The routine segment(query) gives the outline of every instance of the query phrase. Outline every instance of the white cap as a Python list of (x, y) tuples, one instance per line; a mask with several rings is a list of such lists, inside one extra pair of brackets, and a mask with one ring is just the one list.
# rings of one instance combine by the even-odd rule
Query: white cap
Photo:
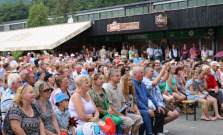
[(170, 64), (174, 64), (172, 63), (176, 64), (176, 62), (172, 60), (171, 62), (170, 60)]
[(71, 56), (75, 56), (72, 52)]
[(32, 53), (28, 52), (27, 55), (30, 55)]
[(212, 61), (211, 64), (211, 66), (220, 66), (220, 64), (216, 61)]
[(120, 56), (117, 54), (115, 54), (115, 57)]
[(62, 57), (64, 55), (60, 54), (59, 53), (59, 57)]

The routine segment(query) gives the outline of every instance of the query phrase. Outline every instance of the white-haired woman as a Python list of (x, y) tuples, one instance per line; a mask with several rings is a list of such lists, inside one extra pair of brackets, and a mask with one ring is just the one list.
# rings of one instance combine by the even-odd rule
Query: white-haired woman
[(218, 105), (222, 107), (218, 108), (223, 111), (223, 95), (222, 91), (219, 91), (219, 88), (216, 80), (214, 75), (211, 74), (210, 67), (206, 65), (205, 64), (202, 68), (202, 70), (203, 70), (205, 74), (205, 78), (207, 85), (206, 91), (212, 96), (216, 98), (218, 102)]
[(15, 98), (14, 98), (9, 110), (6, 115), (4, 121), (4, 125), (3, 129), (6, 135), (16, 134), (19, 135), (33, 134), (38, 135), (45, 135), (43, 122), (42, 121), (40, 117), (42, 115), (32, 102), (35, 100), (35, 94), (34, 90), (31, 86), (27, 85), (28, 86), (22, 86), (18, 88)]
[(43, 122), (45, 129), (46, 134), (49, 135), (53, 135), (57, 134), (59, 135), (60, 133), (59, 125), (58, 124), (54, 114), (54, 109), (53, 111), (52, 106), (49, 100), (52, 89), (46, 82), (42, 81), (38, 83), (35, 86), (36, 99), (34, 103), (35, 103), (36, 107), (37, 107), (41, 114), (41, 118)]
[(70, 99), (68, 108), (71, 115), (71, 117), (76, 117), (74, 118), (79, 120), (77, 122), (79, 123), (75, 129), (76, 132), (81, 131), (82, 126), (87, 122), (92, 122), (96, 123), (98, 120), (99, 116), (99, 112), (96, 107), (93, 100), (91, 98), (87, 93), (87, 92), (90, 88), (90, 84), (89, 79), (86, 75), (78, 75), (75, 80), (77, 87), (75, 91), (75, 92)]

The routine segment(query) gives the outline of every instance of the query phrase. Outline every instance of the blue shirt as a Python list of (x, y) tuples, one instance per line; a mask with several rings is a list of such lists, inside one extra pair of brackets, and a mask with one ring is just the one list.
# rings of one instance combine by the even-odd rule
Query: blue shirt
[(160, 106), (164, 107), (166, 106), (164, 102), (163, 103), (163, 99), (159, 86), (160, 85), (162, 84), (162, 78), (160, 81), (155, 87), (152, 86), (152, 82), (155, 80), (154, 76), (151, 80), (148, 78), (144, 77), (142, 82), (145, 84), (147, 89), (154, 99)]
[(0, 71), (0, 79), (3, 79), (3, 75), (6, 71), (7, 72), (3, 67)]
[(150, 99), (157, 108), (161, 106), (154, 100), (154, 99), (150, 94), (146, 88), (146, 86), (143, 82), (139, 82), (134, 79), (133, 78), (133, 82), (135, 89), (136, 95), (137, 105), (139, 109), (147, 110), (149, 109), (148, 104), (148, 99)]
[[(154, 49), (154, 55), (155, 57), (163, 55), (162, 54), (162, 50), (160, 49)], [(158, 51), (158, 52), (157, 53), (157, 51)]]
[(143, 59), (140, 57), (138, 58), (134, 58), (133, 63), (138, 63)]
[[(61, 112), (58, 108), (54, 111), (55, 117), (56, 118), (60, 129), (66, 129), (68, 125), (69, 116), (70, 117), (71, 117), (69, 112), (66, 108), (65, 113)], [(71, 130), (69, 130), (69, 133), (71, 133)]]
[(4, 120), (5, 116), (5, 115), (9, 109), (10, 106), (12, 102), (12, 100), (15, 96), (15, 92), (14, 94), (10, 88), (8, 88), (3, 95), (1, 99), (1, 108), (2, 122)]

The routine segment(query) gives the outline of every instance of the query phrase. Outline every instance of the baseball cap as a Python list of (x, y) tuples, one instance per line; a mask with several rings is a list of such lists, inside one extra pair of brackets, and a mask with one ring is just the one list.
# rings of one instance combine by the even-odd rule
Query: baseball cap
[(75, 56), (72, 52), (71, 56)]
[(211, 64), (211, 66), (220, 66), (220, 64), (216, 61), (212, 61)]
[(62, 57), (64, 55), (60, 54), (59, 53), (59, 57)]
[(60, 95), (57, 95), (56, 99), (56, 103), (62, 102), (64, 99), (69, 99), (66, 94), (62, 93), (58, 94)]

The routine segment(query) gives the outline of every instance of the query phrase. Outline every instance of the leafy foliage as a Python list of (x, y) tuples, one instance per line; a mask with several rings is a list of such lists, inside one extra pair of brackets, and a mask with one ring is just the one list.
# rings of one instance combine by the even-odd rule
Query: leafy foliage
[(23, 3), (23, 1), (21, 0), (19, 0), (15, 2), (7, 2), (3, 3), (1, 7), (0, 8), (0, 22), (4, 22), (16, 20), (27, 19), (28, 15), (29, 8), (29, 4), (27, 3), (28, 4)]
[(53, 16), (55, 21), (55, 23), (63, 23), (67, 22), (68, 18), (67, 14), (73, 15), (77, 11), (92, 9), (97, 8), (105, 7), (123, 4), (144, 1), (146, 0), (0, 0), (0, 22), (4, 22), (17, 20), (26, 19), (28, 18), (30, 8), (34, 5), (36, 4), (40, 4), (42, 2), (48, 9), (49, 16)]
[(11, 51), (11, 53), (15, 60), (18, 61), (20, 56), (23, 52), (24, 51)]
[(55, 23), (66, 23), (68, 19), (68, 14), (74, 16), (74, 15), (76, 11), (77, 4), (76, 2), (78, 1), (74, 0), (54, 0), (54, 10), (53, 14)]
[(27, 24), (28, 27), (32, 27), (43, 26), (48, 25), (48, 8), (45, 6), (44, 6), (43, 2), (41, 2), (38, 4), (34, 3), (30, 9), (29, 14), (29, 15), (28, 19)]

